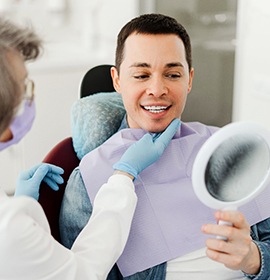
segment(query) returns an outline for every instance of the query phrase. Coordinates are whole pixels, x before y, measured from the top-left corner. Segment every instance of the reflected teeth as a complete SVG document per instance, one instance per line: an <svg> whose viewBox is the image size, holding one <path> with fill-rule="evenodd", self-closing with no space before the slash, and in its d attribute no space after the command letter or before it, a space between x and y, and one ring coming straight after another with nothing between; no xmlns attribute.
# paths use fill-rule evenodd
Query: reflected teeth
<svg viewBox="0 0 270 280"><path fill-rule="evenodd" d="M164 111L169 107L165 106L144 106L144 110L145 109L152 113L160 113Z"/></svg>

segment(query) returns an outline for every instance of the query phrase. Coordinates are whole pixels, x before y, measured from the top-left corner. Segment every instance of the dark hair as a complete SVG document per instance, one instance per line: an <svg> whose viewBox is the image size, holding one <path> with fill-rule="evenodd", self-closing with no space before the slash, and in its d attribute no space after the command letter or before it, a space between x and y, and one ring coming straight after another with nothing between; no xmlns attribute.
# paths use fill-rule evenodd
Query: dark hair
<svg viewBox="0 0 270 280"><path fill-rule="evenodd" d="M186 58L190 71L192 64L191 47L190 38L185 28L178 22L173 18L165 15L159 14L145 14L140 16L133 19L124 26L120 31L118 35L117 42L115 61L115 65L119 73L121 62L122 64L124 53L124 47L126 39L133 33L140 34L174 34L178 36L183 42L185 48Z"/></svg>
<svg viewBox="0 0 270 280"><path fill-rule="evenodd" d="M21 53L25 61L31 60L35 60L39 55L42 49L42 43L38 36L29 28L20 27L7 20L3 18L0 18L0 88L0 136L9 125L23 97L23 93L21 92L20 87L17 81L14 76L13 71L10 66L7 57L8 51L17 51Z"/></svg>

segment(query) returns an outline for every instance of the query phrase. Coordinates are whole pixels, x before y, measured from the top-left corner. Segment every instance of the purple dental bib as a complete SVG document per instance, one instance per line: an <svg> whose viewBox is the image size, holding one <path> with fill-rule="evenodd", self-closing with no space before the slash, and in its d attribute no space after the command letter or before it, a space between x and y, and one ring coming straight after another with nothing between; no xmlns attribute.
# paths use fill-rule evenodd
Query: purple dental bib
<svg viewBox="0 0 270 280"><path fill-rule="evenodd" d="M205 223L216 223L214 216L214 210L207 207L198 200L192 188L191 175L193 163L198 152L203 144L218 128L208 127L198 123L182 123L180 128L160 159L140 173L135 183L135 190L138 197L138 201L131 228L130 234L125 248L117 263L121 273L125 277L204 247L207 236L201 233L201 226ZM113 172L112 165L120 159L122 155L130 145L141 138L146 132L140 129L123 129L114 135L102 145L85 156L80 163L80 171L92 204L100 187L106 182ZM270 209L270 187L267 187L257 198L240 208L251 225L269 217Z"/></svg>

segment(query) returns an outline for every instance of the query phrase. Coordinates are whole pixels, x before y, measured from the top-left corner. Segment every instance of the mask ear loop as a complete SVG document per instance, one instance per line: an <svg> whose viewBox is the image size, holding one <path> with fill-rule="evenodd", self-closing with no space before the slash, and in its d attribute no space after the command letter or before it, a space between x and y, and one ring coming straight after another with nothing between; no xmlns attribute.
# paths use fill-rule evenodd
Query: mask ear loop
<svg viewBox="0 0 270 280"><path fill-rule="evenodd" d="M34 99L35 95L34 91L35 93L35 85L33 80L29 79L27 79L26 82L26 97L29 102L29 103L31 106ZM30 91L30 95L29 93Z"/></svg>
<svg viewBox="0 0 270 280"><path fill-rule="evenodd" d="M25 81L25 92L20 103L14 110L14 118L22 113L25 105L26 104L31 107L34 100L35 96L34 91L35 93L35 85L33 81L33 80L26 78Z"/></svg>

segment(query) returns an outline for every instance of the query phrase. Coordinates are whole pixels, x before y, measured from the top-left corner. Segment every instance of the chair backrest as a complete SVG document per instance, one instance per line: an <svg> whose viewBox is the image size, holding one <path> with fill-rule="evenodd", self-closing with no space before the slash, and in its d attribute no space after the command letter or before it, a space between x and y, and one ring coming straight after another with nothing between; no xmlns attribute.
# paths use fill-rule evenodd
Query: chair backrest
<svg viewBox="0 0 270 280"><path fill-rule="evenodd" d="M111 92L115 91L112 80L110 72L110 70L113 65L107 64L102 64L104 65L99 65L92 68L85 74L81 82L79 91L80 95L80 99L86 96L100 92Z"/></svg>
<svg viewBox="0 0 270 280"><path fill-rule="evenodd" d="M63 176L65 182L60 187L59 191L55 192L48 187L46 183L42 183L40 190L39 202L43 208L48 220L51 230L51 234L57 241L61 242L59 228L59 218L62 200L68 179L72 171L78 166L80 161L77 156L74 150L71 137L68 137L57 144L47 155L44 159L43 162L54 164L63 168L65 172ZM100 92L111 92L115 91L113 85L110 72L112 65L106 64L104 65L100 65L92 68L83 76L79 89L79 95L81 98Z"/></svg>
<svg viewBox="0 0 270 280"><path fill-rule="evenodd" d="M48 220L51 229L51 233L54 238L60 242L59 223L59 217L61 205L62 200L66 185L68 180L71 173L79 164L79 160L73 148L72 142L72 138L68 137L63 140L56 145L46 156L43 161L44 162L54 164L63 168L65 172L64 172L63 176L64 182L60 187L58 191L54 191L46 185L46 183L42 182L40 190L39 202L43 208Z"/></svg>

